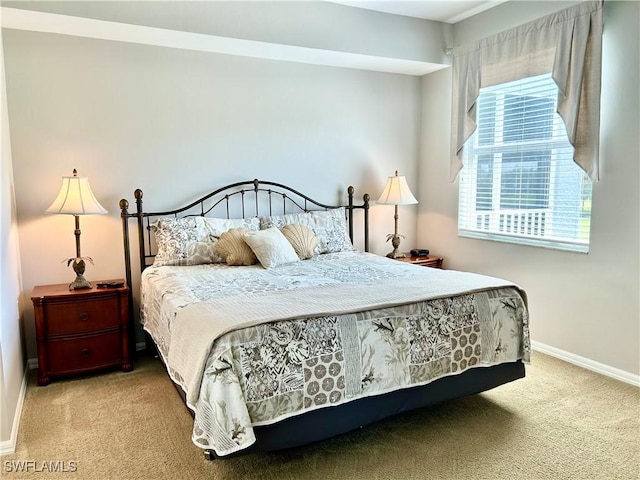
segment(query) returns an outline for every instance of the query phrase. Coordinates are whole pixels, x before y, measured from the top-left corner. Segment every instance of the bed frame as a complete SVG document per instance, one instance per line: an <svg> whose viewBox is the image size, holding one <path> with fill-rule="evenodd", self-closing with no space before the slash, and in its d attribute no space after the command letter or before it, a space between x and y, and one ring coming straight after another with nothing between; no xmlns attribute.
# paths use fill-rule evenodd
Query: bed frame
<svg viewBox="0 0 640 480"><path fill-rule="evenodd" d="M400 390L381 395L362 398L337 406L316 410L292 417L271 425L253 427L257 442L249 448L230 456L258 451L271 451L300 446L332 437L403 412L457 398L482 392L525 376L524 363L518 361L487 367L475 368L456 375L441 378L429 384ZM156 251L151 225L154 220L161 217L214 216L220 218L244 218L263 215L273 215L339 208L341 205L328 205L317 201L283 184L255 179L231 184L220 188L183 207L172 210L157 212L145 212L143 208L143 192L139 189L135 190L136 213L128 212L129 203L125 198L120 201L123 234L126 281L129 286L133 285L129 224L131 219L136 219L140 273L153 262ZM345 209L350 239L354 239L354 213L359 210L363 211L364 250L369 251L369 194L364 195L362 204L354 205L354 188L350 186L347 190L348 200ZM205 457L211 460L217 457L212 450L204 450ZM132 293L130 288L130 318L134 318ZM174 384L184 402L185 398L180 387Z"/></svg>
<svg viewBox="0 0 640 480"><path fill-rule="evenodd" d="M294 189L279 183L255 179L253 180L233 183L213 191L185 206L172 210L156 212L144 212L143 207L143 192L140 188L135 190L136 213L128 212L129 202L125 199L120 200L119 204L121 211L125 257L126 279L128 285L132 285L131 254L130 246L129 219L136 219L140 267L140 271L151 265L156 254L156 250L151 227L153 221L162 217L171 217L178 218L192 216L208 216L222 218L244 218L292 213L334 209L344 207L347 217L349 236L353 242L354 220L354 210L364 210L364 250L369 251L369 194L364 195L362 204L354 206L354 188L350 185L347 190L348 198L347 205L329 205L316 201Z"/></svg>

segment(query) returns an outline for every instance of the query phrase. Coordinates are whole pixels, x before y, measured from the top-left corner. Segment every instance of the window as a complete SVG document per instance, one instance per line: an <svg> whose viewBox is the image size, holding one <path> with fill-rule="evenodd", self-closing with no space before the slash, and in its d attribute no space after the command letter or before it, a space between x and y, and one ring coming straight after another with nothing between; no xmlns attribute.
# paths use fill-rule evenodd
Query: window
<svg viewBox="0 0 640 480"><path fill-rule="evenodd" d="M480 89L477 106L477 129L465 145L464 168L461 172L459 197L459 235L583 252L588 252L589 242L592 183L584 172L573 162L573 149L567 139L564 124L556 112L557 87L549 74Z"/></svg>

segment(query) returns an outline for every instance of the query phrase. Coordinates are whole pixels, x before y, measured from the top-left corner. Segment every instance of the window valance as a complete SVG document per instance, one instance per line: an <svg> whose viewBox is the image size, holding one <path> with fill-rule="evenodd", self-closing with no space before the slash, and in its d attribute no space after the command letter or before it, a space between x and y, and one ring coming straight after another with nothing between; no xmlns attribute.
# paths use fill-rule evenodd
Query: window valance
<svg viewBox="0 0 640 480"><path fill-rule="evenodd" d="M600 91L602 39L602 0L585 2L520 26L486 38L472 44L455 47L453 64L452 146L450 171L452 183L462 168L463 146L476 129L476 105L480 88L551 72L558 87L558 112L565 125L569 141L574 149L574 161L596 182L599 178L598 156L599 152Z"/></svg>

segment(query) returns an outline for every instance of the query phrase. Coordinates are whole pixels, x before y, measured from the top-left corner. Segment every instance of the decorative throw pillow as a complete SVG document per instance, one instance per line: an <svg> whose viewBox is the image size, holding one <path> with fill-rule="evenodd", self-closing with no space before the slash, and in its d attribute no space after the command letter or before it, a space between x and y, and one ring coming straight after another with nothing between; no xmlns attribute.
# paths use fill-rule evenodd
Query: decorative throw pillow
<svg viewBox="0 0 640 480"><path fill-rule="evenodd" d="M245 228L249 230L259 230L259 219L256 217L248 219L226 219L195 216L180 218L162 218L155 221L151 226L157 246L157 252L154 262L154 266L169 265L194 265L212 263L222 263L225 261L216 253L215 246L220 235L231 228Z"/></svg>
<svg viewBox="0 0 640 480"><path fill-rule="evenodd" d="M266 217L260 217L260 228L265 229L274 226L280 228L288 224L300 224L312 229L318 240L318 245L315 249L315 254L329 253L354 250L353 246L349 238L344 207L321 211L304 212Z"/></svg>
<svg viewBox="0 0 640 480"><path fill-rule="evenodd" d="M263 230L246 233L244 238L246 242L252 250L263 267L268 268L272 268L282 264L290 263L299 261L298 256L292 246L278 228L274 227Z"/></svg>
<svg viewBox="0 0 640 480"><path fill-rule="evenodd" d="M258 217L244 218L235 218L229 219L225 218L205 217L204 218L205 223L211 234L217 237L232 228L244 228L251 231L255 231L260 229L260 222Z"/></svg>
<svg viewBox="0 0 640 480"><path fill-rule="evenodd" d="M217 256L212 248L208 230L202 217L186 217L177 219L173 218L161 218L154 222L151 227L154 233L157 246L157 252L153 265L194 265L215 262Z"/></svg>
<svg viewBox="0 0 640 480"><path fill-rule="evenodd" d="M318 244L318 240L313 230L303 225L297 224L287 224L280 229L285 237L293 247L296 253L301 260L309 259L314 255L314 251Z"/></svg>
<svg viewBox="0 0 640 480"><path fill-rule="evenodd" d="M227 265L252 265L258 262L257 258L251 249L244 240L244 235L249 231L244 228L232 228L221 234L219 239L215 245L216 252L226 261Z"/></svg>

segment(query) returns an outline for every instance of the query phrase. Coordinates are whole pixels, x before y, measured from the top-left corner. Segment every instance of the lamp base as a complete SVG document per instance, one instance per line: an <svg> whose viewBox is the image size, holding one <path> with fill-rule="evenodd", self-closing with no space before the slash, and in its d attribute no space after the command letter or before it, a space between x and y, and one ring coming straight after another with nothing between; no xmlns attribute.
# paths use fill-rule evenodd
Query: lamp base
<svg viewBox="0 0 640 480"><path fill-rule="evenodd" d="M85 279L82 275L78 275L75 280L71 283L69 285L69 290L88 289L92 288L92 286L90 282Z"/></svg>
<svg viewBox="0 0 640 480"><path fill-rule="evenodd" d="M396 231L393 235L389 235L388 239L390 238L392 242L393 249L388 255L387 253L387 257L392 258L401 258L405 256L403 253L398 253L398 249L400 245L400 236L397 232L397 225L396 227Z"/></svg>
<svg viewBox="0 0 640 480"><path fill-rule="evenodd" d="M73 269L76 274L76 278L69 286L69 290L88 289L92 288L92 285L84 278L83 274L85 270L85 261L81 258L76 258L73 262Z"/></svg>

